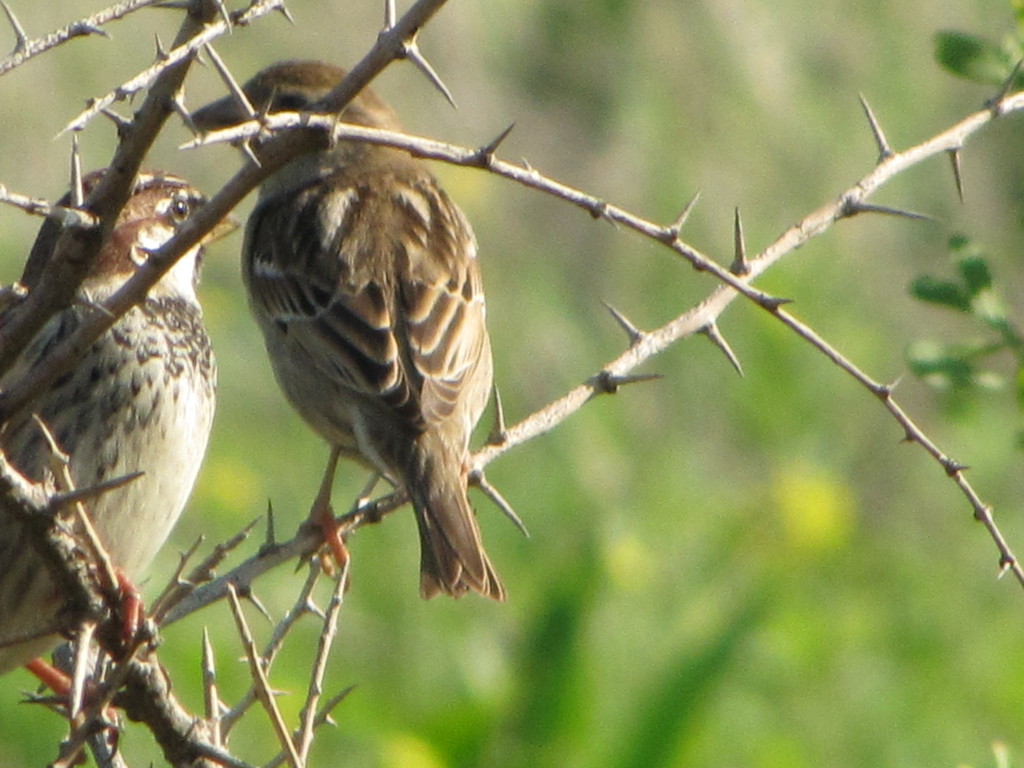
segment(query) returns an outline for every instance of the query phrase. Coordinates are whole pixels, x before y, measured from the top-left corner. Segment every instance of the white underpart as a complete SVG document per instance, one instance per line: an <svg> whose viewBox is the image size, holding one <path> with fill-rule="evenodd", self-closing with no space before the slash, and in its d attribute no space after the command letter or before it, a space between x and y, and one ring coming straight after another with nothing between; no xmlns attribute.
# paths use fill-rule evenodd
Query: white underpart
<svg viewBox="0 0 1024 768"><path fill-rule="evenodd" d="M370 435L365 416L358 406L354 405L349 409L349 415L359 451L373 466L382 476L387 477L391 476L391 469L378 452Z"/></svg>
<svg viewBox="0 0 1024 768"><path fill-rule="evenodd" d="M180 257L149 292L152 297L177 297L197 303L195 290L196 260L200 246L195 246ZM148 259L148 254L159 249L168 241L173 233L163 226L144 230L139 233L138 247L133 247L132 258L140 265Z"/></svg>

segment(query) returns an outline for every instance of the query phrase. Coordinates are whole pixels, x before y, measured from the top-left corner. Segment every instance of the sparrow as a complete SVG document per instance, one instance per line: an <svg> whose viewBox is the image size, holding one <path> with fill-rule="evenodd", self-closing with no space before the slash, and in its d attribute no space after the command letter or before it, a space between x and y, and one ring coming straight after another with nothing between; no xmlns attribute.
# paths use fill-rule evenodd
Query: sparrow
<svg viewBox="0 0 1024 768"><path fill-rule="evenodd" d="M250 307L261 329L277 382L298 414L333 448L319 496L310 515L327 527L333 522L329 504L331 480L339 456L359 462L407 491L415 512L421 545L420 593L425 600L443 593L457 598L470 590L501 602L506 592L483 548L476 518L467 496L468 442L490 396L492 360L476 241L469 222L421 162L400 151L364 143L338 141L332 148L293 159L263 182L246 230L241 261ZM262 70L242 87L251 105L267 114L284 111L328 112L317 103L346 76L342 68L316 61L284 61ZM339 114L340 121L360 126L402 131L394 111L366 88ZM235 96L227 96L193 113L193 123L204 132L229 127L249 119Z"/></svg>
<svg viewBox="0 0 1024 768"><path fill-rule="evenodd" d="M0 427L0 448L14 469L30 481L62 487L51 469L54 452L46 432L68 457L68 468L75 490L139 473L137 478L86 501L87 513L115 567L131 580L144 570L170 533L192 491L206 448L214 414L216 366L196 293L202 246L188 251L153 287L144 301L131 309L88 349L74 368L37 397L31 413L19 415ZM0 380L0 391L27 374L78 327L87 312L118 290L155 249L161 246L205 199L183 179L160 172L139 174L131 195L80 288L74 303L54 316L32 340L13 367ZM24 664L58 644L62 601L58 582L20 523L0 513L0 674ZM61 225L48 219L41 229L20 281L31 291L49 260ZM95 171L82 180L86 196L99 183L104 171ZM59 205L72 205L68 194Z"/></svg>

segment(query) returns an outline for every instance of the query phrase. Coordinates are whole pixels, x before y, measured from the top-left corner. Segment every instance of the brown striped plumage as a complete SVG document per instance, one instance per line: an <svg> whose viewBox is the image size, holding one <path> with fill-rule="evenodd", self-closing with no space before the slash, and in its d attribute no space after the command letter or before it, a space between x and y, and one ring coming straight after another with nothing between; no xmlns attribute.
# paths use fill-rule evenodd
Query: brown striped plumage
<svg viewBox="0 0 1024 768"><path fill-rule="evenodd" d="M506 592L484 551L474 513L466 494L468 441L491 392L492 364L476 245L470 225L422 164L404 153L363 143L341 142L333 149L296 159L266 181L247 227L242 266L252 310L262 329L275 374L288 399L308 423L333 446L407 488L415 510L421 538L421 593L426 599L440 593L459 596L469 590L502 601ZM339 68L317 62L284 62L262 71L243 87L252 104L275 111L309 109L345 76ZM341 114L342 121L365 126L401 130L393 111L366 89ZM193 117L200 128L224 128L244 119L233 97L227 97L200 110Z"/></svg>
<svg viewBox="0 0 1024 768"><path fill-rule="evenodd" d="M187 253L154 287L145 301L132 309L90 347L75 368L38 397L31 411L2 426L0 447L14 467L33 482L48 479L51 451L32 413L39 415L70 459L69 468L75 487L83 488L137 472L144 473L127 485L100 495L86 506L112 561L130 578L139 575L162 545L187 501L204 455L213 415L216 369L195 291L200 248ZM116 291L146 258L146 252L161 245L204 198L179 178L163 174L143 174L78 294L77 304L57 314L38 334L0 384L0 389L30 372L31 367L77 328L88 303L100 302ZM0 512L0 674L25 663L56 644L61 595L45 564L19 523ZM31 290L44 271L60 225L48 220L41 230L21 281ZM99 171L86 177L86 191L100 179Z"/></svg>

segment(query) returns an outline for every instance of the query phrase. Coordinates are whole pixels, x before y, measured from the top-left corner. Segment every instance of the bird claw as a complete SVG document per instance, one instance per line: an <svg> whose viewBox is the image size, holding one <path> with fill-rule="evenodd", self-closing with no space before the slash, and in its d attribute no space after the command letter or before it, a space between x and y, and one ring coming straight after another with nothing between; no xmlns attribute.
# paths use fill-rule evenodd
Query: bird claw
<svg viewBox="0 0 1024 768"><path fill-rule="evenodd" d="M112 612L119 627L108 640L113 647L108 649L116 660L123 660L129 658L139 646L152 638L155 632L145 610L140 591L126 574L119 568L115 567L116 584L112 593L109 597Z"/></svg>
<svg viewBox="0 0 1024 768"><path fill-rule="evenodd" d="M328 506L316 521L323 533L325 548L324 555L321 559L321 566L327 576L334 577L337 572L343 572L347 570L350 558L342 533L329 506Z"/></svg>

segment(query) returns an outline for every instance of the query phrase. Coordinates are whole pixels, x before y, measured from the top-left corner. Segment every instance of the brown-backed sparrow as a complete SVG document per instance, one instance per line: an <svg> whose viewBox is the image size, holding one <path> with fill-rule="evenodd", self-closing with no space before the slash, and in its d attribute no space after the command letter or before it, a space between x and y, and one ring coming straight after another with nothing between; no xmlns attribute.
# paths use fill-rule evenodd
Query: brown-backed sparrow
<svg viewBox="0 0 1024 768"><path fill-rule="evenodd" d="M71 480L78 491L139 472L135 480L86 501L87 512L112 563L129 579L139 575L163 544L189 497L204 455L214 413L215 363L195 292L201 250L198 246L185 254L151 290L144 301L130 310L87 350L75 368L38 396L31 413L17 416L0 429L0 448L14 468L32 482L53 482L59 490L68 490L51 473L53 451L41 423L49 432L59 450L67 454ZM84 315L122 286L151 252L166 242L204 198L183 180L163 172L139 175L131 196L78 293L75 304L54 316L24 351L17 363L0 381L0 390L22 376L31 376L32 367L78 327ZM23 525L0 512L0 673L23 664L57 644L62 597L58 584ZM30 289L44 270L60 224L50 219L43 225L22 279ZM86 195L100 181L102 170L83 179Z"/></svg>
<svg viewBox="0 0 1024 768"><path fill-rule="evenodd" d="M248 224L243 249L243 272L251 307L262 331L276 377L287 398L309 425L332 446L331 460L313 513L326 525L330 520L329 495L334 466L339 456L355 459L407 490L416 514L421 542L420 594L426 599L442 593L458 597L470 590L500 602L506 593L482 546L479 528L467 496L468 442L491 393L492 363L476 242L468 221L421 162L398 150L341 140L334 147L291 161L265 181ZM317 104L346 74L336 66L314 61L289 61L267 67L242 88L257 111L318 111ZM339 115L344 122L367 127L402 130L394 113L372 91L364 90ZM230 95L193 113L194 123L203 130L225 128L247 119L236 99Z"/></svg>

